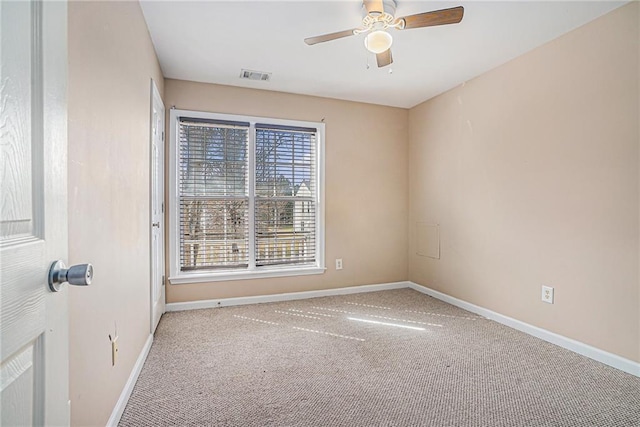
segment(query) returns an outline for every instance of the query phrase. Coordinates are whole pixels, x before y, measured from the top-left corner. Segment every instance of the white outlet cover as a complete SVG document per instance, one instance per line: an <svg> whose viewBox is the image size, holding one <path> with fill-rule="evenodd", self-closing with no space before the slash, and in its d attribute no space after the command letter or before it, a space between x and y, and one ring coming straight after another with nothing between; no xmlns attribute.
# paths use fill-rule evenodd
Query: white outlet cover
<svg viewBox="0 0 640 427"><path fill-rule="evenodd" d="M342 259L336 259L336 270L341 270L343 268Z"/></svg>
<svg viewBox="0 0 640 427"><path fill-rule="evenodd" d="M542 293L541 297L542 301L551 304L555 303L554 302L554 288L552 287L546 286L542 286Z"/></svg>

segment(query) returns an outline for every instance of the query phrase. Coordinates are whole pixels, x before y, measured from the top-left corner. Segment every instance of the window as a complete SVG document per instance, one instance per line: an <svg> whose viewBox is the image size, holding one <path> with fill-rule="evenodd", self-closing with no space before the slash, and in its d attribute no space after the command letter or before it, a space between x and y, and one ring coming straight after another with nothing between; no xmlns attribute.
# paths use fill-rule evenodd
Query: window
<svg viewBox="0 0 640 427"><path fill-rule="evenodd" d="M173 108L171 115L170 224L171 267L170 278L173 283L180 283L320 273L324 271L324 245L322 167L324 125L320 123L290 121L177 110Z"/></svg>

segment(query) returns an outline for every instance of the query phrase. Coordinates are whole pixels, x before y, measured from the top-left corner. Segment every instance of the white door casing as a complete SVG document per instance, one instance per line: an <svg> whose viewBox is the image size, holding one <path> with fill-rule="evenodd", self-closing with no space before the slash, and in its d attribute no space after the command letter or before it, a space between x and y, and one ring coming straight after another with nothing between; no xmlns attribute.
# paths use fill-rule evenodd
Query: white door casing
<svg viewBox="0 0 640 427"><path fill-rule="evenodd" d="M0 190L2 195L0 207L0 394L0 425L69 425L67 284L57 294L50 291L47 284L47 272L52 261L67 258L67 105L67 4L63 1L24 2L2 2L0 6Z"/></svg>
<svg viewBox="0 0 640 427"><path fill-rule="evenodd" d="M151 84L151 333L153 334L165 309L164 260L164 166L164 141L165 109L155 82L152 79Z"/></svg>

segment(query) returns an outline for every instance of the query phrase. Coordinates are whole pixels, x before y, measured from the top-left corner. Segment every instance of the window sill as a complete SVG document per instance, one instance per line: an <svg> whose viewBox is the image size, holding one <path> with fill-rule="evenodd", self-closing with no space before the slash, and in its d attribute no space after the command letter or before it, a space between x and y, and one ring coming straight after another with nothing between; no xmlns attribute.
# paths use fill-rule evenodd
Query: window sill
<svg viewBox="0 0 640 427"><path fill-rule="evenodd" d="M213 273L209 272L199 273L186 273L170 277L169 280L172 285L181 284L200 283L235 280L245 280L265 278L311 275L323 274L327 268L324 267L311 266L313 267L295 268L279 268L263 269L251 271L228 271Z"/></svg>

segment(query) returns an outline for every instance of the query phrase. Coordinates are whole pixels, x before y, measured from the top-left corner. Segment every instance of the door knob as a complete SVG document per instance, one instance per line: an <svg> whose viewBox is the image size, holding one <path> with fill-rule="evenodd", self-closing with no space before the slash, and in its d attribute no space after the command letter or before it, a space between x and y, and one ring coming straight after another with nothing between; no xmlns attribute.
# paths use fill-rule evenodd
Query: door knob
<svg viewBox="0 0 640 427"><path fill-rule="evenodd" d="M59 260L52 263L50 269L49 268L48 281L49 287L52 292L58 292L63 283L67 282L71 285L76 285L85 286L91 284L93 275L93 266L90 264L82 264L71 266L68 270L62 260Z"/></svg>
<svg viewBox="0 0 640 427"><path fill-rule="evenodd" d="M152 225L152 227L156 227L159 228L160 226L160 222L153 222Z"/></svg>

